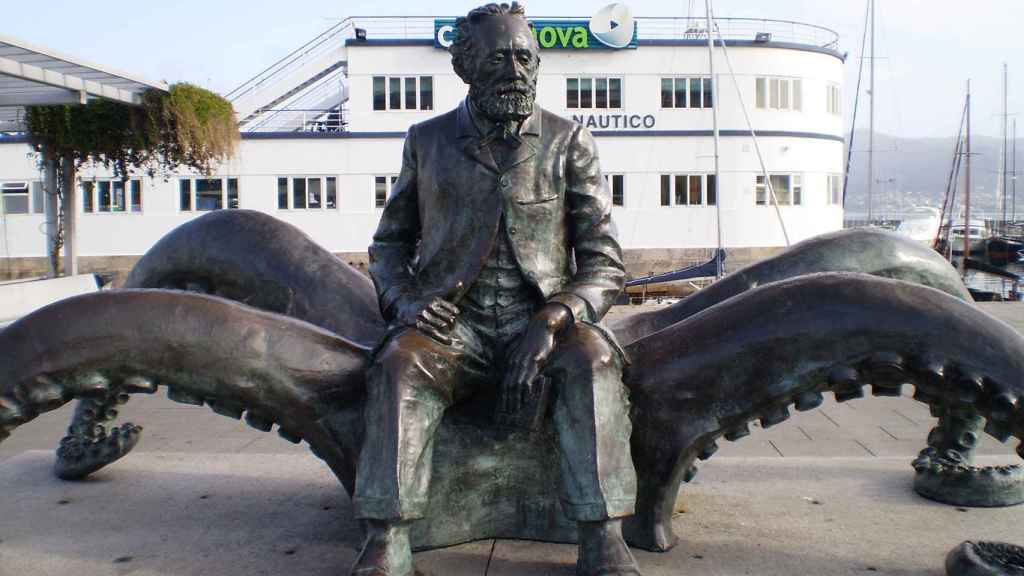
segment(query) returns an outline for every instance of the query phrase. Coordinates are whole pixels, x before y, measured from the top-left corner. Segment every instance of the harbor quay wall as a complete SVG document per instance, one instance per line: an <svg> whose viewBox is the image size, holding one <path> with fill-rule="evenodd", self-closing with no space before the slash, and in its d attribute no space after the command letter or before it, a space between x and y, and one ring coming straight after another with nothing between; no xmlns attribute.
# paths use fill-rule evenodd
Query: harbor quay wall
<svg viewBox="0 0 1024 576"><path fill-rule="evenodd" d="M707 249L666 248L662 249L624 249L624 261L629 279L672 271L682 267L704 262L712 257L714 251ZM79 269L80 273L94 273L106 277L113 287L121 287L130 272L142 255L119 255L115 256L79 256ZM0 281L42 277L48 274L48 260L42 257L13 257L0 259ZM726 271L731 272L784 251L784 247L741 247L727 249ZM366 274L368 258L367 252L337 252L337 257ZM669 285L652 286L650 291L675 295L686 290L682 287L676 287L674 283Z"/></svg>

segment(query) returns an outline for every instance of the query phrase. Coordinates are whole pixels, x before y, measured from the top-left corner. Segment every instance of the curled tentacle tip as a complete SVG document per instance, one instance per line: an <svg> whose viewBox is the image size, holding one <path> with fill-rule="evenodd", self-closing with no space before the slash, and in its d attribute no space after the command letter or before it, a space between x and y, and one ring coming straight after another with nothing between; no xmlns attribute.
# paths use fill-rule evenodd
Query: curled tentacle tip
<svg viewBox="0 0 1024 576"><path fill-rule="evenodd" d="M191 405L202 406L204 403L203 399L197 396L182 390L173 387L168 388L167 397L174 402Z"/></svg>
<svg viewBox="0 0 1024 576"><path fill-rule="evenodd" d="M1009 392L1004 392L997 395L992 399L991 406L991 418L1004 422L1012 421L1016 413L1020 406L1020 398Z"/></svg>
<svg viewBox="0 0 1024 576"><path fill-rule="evenodd" d="M782 423L790 417L788 407L783 406L767 411L761 418L761 427L766 429L772 426Z"/></svg>
<svg viewBox="0 0 1024 576"><path fill-rule="evenodd" d="M699 460L707 460L713 456L717 452L719 448L718 444L715 442L711 442L703 448L703 449L698 455Z"/></svg>
<svg viewBox="0 0 1024 576"><path fill-rule="evenodd" d="M956 380L956 388L959 400L963 402L970 403L975 403L985 390L983 377L976 375L964 375Z"/></svg>
<svg viewBox="0 0 1024 576"><path fill-rule="evenodd" d="M744 423L743 424L731 429L724 434L725 438L730 441L735 441L750 435L751 432L748 424Z"/></svg>
<svg viewBox="0 0 1024 576"><path fill-rule="evenodd" d="M806 411L814 409L818 407L823 403L824 399L823 395L819 391L809 390L811 391L806 391L797 396L795 400L795 406L798 411Z"/></svg>
<svg viewBox="0 0 1024 576"><path fill-rule="evenodd" d="M691 465L685 472L683 478L683 482L687 483L693 480L698 473L698 469L696 465Z"/></svg>
<svg viewBox="0 0 1024 576"><path fill-rule="evenodd" d="M122 388L125 392L132 393L144 393L149 394L154 393L158 390L158 385L150 379L140 376L133 376L126 379L122 384Z"/></svg>

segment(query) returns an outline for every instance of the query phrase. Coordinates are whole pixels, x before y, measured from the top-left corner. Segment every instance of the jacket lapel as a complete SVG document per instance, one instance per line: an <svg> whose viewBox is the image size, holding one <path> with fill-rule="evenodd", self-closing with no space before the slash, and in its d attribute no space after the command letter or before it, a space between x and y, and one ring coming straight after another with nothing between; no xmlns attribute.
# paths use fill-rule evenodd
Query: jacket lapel
<svg viewBox="0 0 1024 576"><path fill-rule="evenodd" d="M542 130L541 121L541 111L539 106L535 104L533 112L523 125L520 131L521 144L512 151L506 158L506 164L501 168L505 171L509 170L514 167L535 157Z"/></svg>
<svg viewBox="0 0 1024 576"><path fill-rule="evenodd" d="M457 112L457 137L466 155L495 173L500 171L494 158L488 147L481 145L481 136L470 116L467 103L465 99L460 105Z"/></svg>

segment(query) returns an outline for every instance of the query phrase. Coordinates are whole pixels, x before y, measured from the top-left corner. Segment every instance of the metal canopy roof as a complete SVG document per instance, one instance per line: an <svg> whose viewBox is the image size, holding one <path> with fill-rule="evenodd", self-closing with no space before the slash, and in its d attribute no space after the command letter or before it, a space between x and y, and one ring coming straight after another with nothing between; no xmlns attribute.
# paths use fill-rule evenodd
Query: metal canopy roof
<svg viewBox="0 0 1024 576"><path fill-rule="evenodd" d="M142 93L148 89L168 90L167 84L148 81L135 76L105 68L0 34L0 132L23 132L24 107L31 105L66 104L83 104L93 98L101 98L136 105L140 104Z"/></svg>

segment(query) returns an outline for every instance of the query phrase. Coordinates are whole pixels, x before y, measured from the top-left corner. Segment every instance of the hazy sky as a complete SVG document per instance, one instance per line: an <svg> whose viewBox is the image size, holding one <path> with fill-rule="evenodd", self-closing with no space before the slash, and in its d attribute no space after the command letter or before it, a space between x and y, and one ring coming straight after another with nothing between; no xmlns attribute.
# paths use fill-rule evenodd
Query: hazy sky
<svg viewBox="0 0 1024 576"><path fill-rule="evenodd" d="M154 80L188 81L222 92L232 89L344 17L354 15L457 15L483 0L388 1L266 0L118 0L17 2L1 0L0 32ZM955 132L966 81L971 77L974 89L974 126L977 133L1001 135L1001 66L1004 61L1010 66L1010 112L1024 112L1024 31L1024 0L877 0L877 126L880 131L903 136L951 137ZM866 0L713 0L717 16L786 19L821 25L839 31L843 51L849 52L846 97L853 100ZM703 14L704 0L635 0L628 2L637 16L682 16ZM590 16L608 0L526 1L530 16L557 15ZM1024 118L1019 132L1024 137Z"/></svg>

